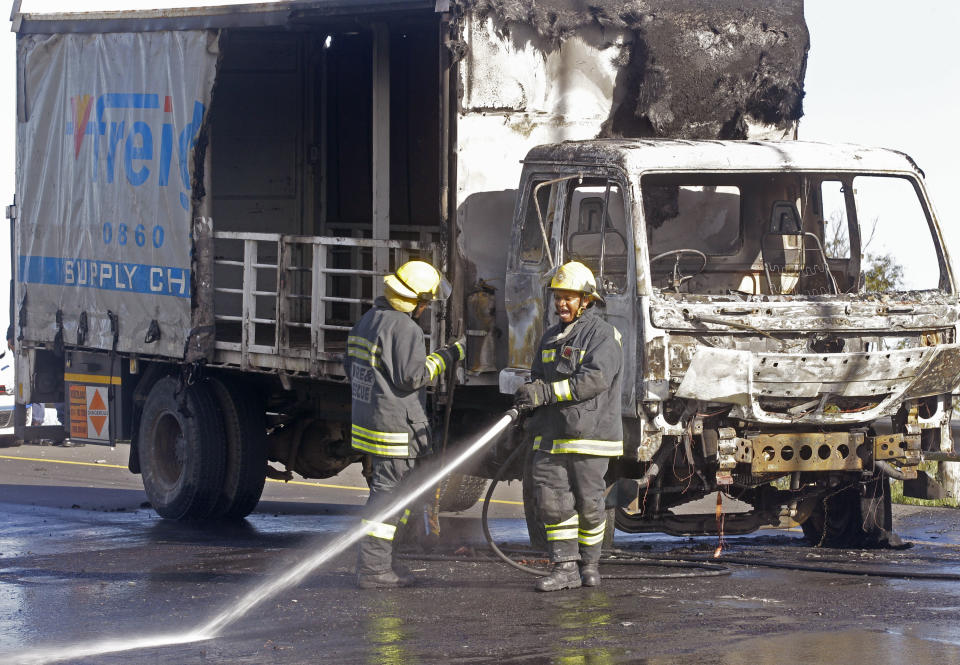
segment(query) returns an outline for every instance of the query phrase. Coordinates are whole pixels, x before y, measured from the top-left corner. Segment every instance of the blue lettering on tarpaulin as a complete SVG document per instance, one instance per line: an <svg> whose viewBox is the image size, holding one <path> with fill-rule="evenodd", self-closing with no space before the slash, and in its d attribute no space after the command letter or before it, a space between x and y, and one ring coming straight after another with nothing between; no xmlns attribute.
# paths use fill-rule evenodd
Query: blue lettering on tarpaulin
<svg viewBox="0 0 960 665"><path fill-rule="evenodd" d="M75 135L76 158L85 135L93 135L93 166L91 180L95 182L101 177L100 166L101 150L106 154L105 182L112 185L117 177L118 162L122 161L123 176L131 186L138 187L151 182L162 188L169 185L172 160L175 150L179 159L178 170L183 190L178 197L183 210L189 211L191 186L189 168L190 151L194 148L203 122L206 107L200 101L194 101L190 119L177 136L174 129L171 96L165 96L161 105L161 95L141 93L105 93L96 99L94 120L86 122L83 114L88 105L74 104L74 118L66 122L66 135ZM135 109L158 112L134 119L105 119L110 109ZM154 142L155 136L159 136L159 147Z"/></svg>
<svg viewBox="0 0 960 665"><path fill-rule="evenodd" d="M19 256L18 282L65 286L115 291L128 291L132 293L161 295L185 298L190 298L190 270L178 267L73 258L30 256Z"/></svg>

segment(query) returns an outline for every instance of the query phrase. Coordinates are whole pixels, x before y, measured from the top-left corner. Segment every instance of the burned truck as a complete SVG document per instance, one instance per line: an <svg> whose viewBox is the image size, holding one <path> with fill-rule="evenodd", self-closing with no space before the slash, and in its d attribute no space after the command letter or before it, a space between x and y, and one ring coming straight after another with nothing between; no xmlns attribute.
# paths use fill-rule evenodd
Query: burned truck
<svg viewBox="0 0 960 665"><path fill-rule="evenodd" d="M897 544L891 529L890 478L931 486L918 466L925 451L951 452L951 394L960 380L960 348L957 344L958 302L953 273L919 167L906 155L890 150L803 142L612 140L559 143L535 148L525 158L506 284L511 365L500 374L501 391L509 394L525 378L544 324L552 318L544 299L545 277L553 266L576 259L593 268L606 301L604 316L624 333L623 400L626 454L611 467L610 480L617 483L616 527L626 532L715 533L721 529L719 512L679 514L673 509L717 491L746 507L722 516L726 533L745 533L766 524L799 523L814 544L845 546Z"/></svg>
<svg viewBox="0 0 960 665"><path fill-rule="evenodd" d="M80 441L130 445L129 470L142 475L150 503L164 517L196 519L246 515L260 498L265 476L325 478L364 460L349 448L350 398L341 363L348 331L379 291L382 276L409 258L429 259L452 280L454 295L422 322L432 349L462 330L468 336L467 360L429 395L440 447L453 446L508 406L547 313L538 281L551 262L580 255L602 276L608 315L628 339L624 402L629 454L613 467L620 528L704 532L714 526L673 515L671 508L716 486L756 507L726 524L745 530L784 514L834 528L836 507L855 503L866 476L913 473L918 433L929 447L950 447L946 423L956 314L950 270L916 167L892 153L793 144L800 115L808 39L801 0L696 3L557 0L292 0L223 7L63 14L12 13L17 40L17 167L12 256L17 367L17 436L28 436L23 407L30 402L65 402L67 436ZM905 292L872 289L863 255L880 246L855 195L866 177L910 185L931 239L931 257L901 263L938 271L933 283ZM439 508L458 509L472 504L504 458L502 445L446 486Z"/></svg>

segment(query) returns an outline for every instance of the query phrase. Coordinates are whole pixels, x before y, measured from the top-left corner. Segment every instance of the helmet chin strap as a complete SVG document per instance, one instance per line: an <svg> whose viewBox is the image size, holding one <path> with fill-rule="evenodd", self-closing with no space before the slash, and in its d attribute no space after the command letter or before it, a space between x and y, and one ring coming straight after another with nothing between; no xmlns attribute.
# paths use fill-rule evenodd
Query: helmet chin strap
<svg viewBox="0 0 960 665"><path fill-rule="evenodd" d="M574 318L575 320L580 318L593 301L592 294L584 292L581 296L580 302L580 306Z"/></svg>

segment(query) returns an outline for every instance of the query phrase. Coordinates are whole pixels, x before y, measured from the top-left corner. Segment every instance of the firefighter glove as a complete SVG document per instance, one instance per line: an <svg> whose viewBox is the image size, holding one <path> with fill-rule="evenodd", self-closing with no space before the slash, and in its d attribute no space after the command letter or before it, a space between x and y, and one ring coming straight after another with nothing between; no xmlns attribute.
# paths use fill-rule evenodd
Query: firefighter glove
<svg viewBox="0 0 960 665"><path fill-rule="evenodd" d="M457 340L452 344L437 350L427 356L427 366L430 372L431 380L444 372L456 362L465 358L465 337Z"/></svg>
<svg viewBox="0 0 960 665"><path fill-rule="evenodd" d="M447 348L450 352L455 360L462 360L466 357L467 340L465 335L461 335L458 339L454 340Z"/></svg>
<svg viewBox="0 0 960 665"><path fill-rule="evenodd" d="M514 404L517 409L521 411L534 409L544 405L551 401L551 392L549 386L539 379L532 382L524 384L515 392L514 399Z"/></svg>

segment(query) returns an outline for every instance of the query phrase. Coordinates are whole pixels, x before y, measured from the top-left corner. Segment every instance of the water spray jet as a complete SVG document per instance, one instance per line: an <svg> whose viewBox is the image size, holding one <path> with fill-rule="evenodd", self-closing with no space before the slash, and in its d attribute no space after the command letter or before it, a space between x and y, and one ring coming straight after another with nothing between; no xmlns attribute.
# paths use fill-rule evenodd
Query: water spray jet
<svg viewBox="0 0 960 665"><path fill-rule="evenodd" d="M225 627L247 613L250 609L303 579L308 574L327 561L361 539L366 534L366 528L362 525L340 536L331 544L293 567L278 578L259 585L238 601L235 606L223 612L201 628L200 632L216 636ZM446 464L384 510L368 519L372 522L383 522L401 511L410 503L438 484L442 478L479 452L517 418L518 412L511 408L485 433Z"/></svg>
<svg viewBox="0 0 960 665"><path fill-rule="evenodd" d="M251 609L300 581L317 568L361 539L366 533L365 526L359 525L354 529L342 534L326 547L284 572L281 576L258 585L241 598L233 607L226 609L198 629L187 633L162 635L130 640L115 639L64 647L53 647L34 649L17 653L0 654L5 662L12 662L21 665L40 665L53 662L145 648L152 648L210 640L218 636L222 630L248 613ZM510 409L486 432L444 465L382 511L369 519L375 522L384 522L440 482L442 478L482 450L520 415L515 409Z"/></svg>
<svg viewBox="0 0 960 665"><path fill-rule="evenodd" d="M166 634L130 639L109 639L69 646L56 647L56 646L33 649L25 651L2 654L4 661L18 665L39 665L66 660L72 660L125 651L193 643L212 639L213 635L205 634L201 631L192 631L188 633L174 634Z"/></svg>

